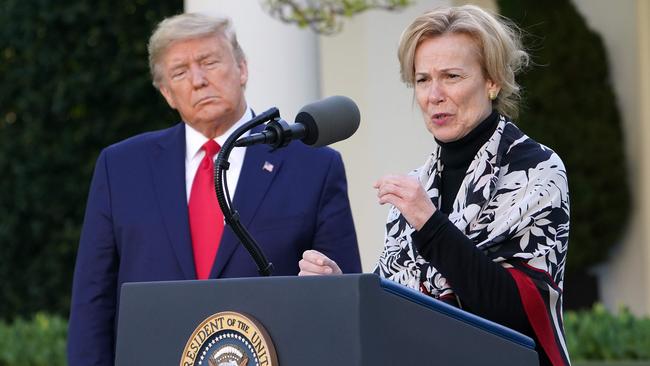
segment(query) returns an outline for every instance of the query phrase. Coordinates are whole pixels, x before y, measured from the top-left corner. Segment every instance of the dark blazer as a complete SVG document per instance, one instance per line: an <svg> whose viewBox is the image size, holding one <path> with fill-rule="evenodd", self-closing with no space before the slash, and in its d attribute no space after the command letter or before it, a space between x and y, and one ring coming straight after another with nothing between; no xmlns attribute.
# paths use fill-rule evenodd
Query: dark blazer
<svg viewBox="0 0 650 366"><path fill-rule="evenodd" d="M68 352L69 365L113 365L115 337L120 286L126 282L196 279L190 235L185 182L185 128L183 122L173 127L136 136L106 148L99 156L91 184L75 268L69 329ZM299 142L293 142L285 148L276 150L264 145L248 147L233 202L242 220L274 266L274 275L295 275L299 272L298 263L303 251L310 248L318 250L336 261L344 272L360 272L361 268L356 238L347 193L347 185L342 161L339 154L330 148L310 148ZM257 266L227 226L210 277L215 278L258 276ZM266 162L272 165L272 169L263 169Z"/></svg>

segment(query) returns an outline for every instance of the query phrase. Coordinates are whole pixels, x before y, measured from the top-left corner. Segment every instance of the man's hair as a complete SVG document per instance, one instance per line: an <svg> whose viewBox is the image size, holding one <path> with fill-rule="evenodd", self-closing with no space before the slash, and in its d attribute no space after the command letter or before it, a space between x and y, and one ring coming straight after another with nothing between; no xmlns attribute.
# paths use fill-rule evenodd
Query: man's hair
<svg viewBox="0 0 650 366"><path fill-rule="evenodd" d="M511 118L516 118L518 114L518 102L520 98L520 88L515 79L515 74L528 64L529 56L522 46L518 28L510 21L503 17L496 16L474 5L466 5L458 7L439 8L423 14L415 19L402 33L398 50L401 78L409 87L413 87L415 74L414 63L416 49L424 40L447 34L466 34L475 42L483 71L485 77L499 85L501 89L494 103L498 112Z"/></svg>
<svg viewBox="0 0 650 366"><path fill-rule="evenodd" d="M162 77L160 66L161 59L169 47L175 42L212 36L217 37L224 37L231 46L235 58L238 63L245 61L245 55L237 40L236 35L231 22L228 18L219 18L196 13L184 13L167 18L160 22L157 26L148 43L149 65L154 87L159 88Z"/></svg>

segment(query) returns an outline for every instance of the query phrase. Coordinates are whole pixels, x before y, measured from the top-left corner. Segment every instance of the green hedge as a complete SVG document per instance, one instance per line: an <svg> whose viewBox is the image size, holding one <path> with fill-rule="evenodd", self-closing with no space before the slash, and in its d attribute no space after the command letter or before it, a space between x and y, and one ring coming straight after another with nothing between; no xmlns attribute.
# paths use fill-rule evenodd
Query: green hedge
<svg viewBox="0 0 650 366"><path fill-rule="evenodd" d="M601 37L590 28L570 0L541 1L537 0L497 0L501 14L511 19L526 32L525 45L532 55L533 66L518 79L523 88L523 111L516 122L528 135L555 150L562 158L567 169L571 206L571 229L569 240L567 271L579 271L606 260L610 250L620 239L630 212L630 199L621 118L610 77L606 51Z"/></svg>
<svg viewBox="0 0 650 366"><path fill-rule="evenodd" d="M650 317L637 318L624 308L615 314L609 313L602 305L598 304L588 311L570 311L565 313L564 322L570 356L572 361L599 360L613 361L620 360L650 360ZM19 318L10 324L0 321L0 365L9 366L65 366L65 347L67 332L67 321L61 317L37 313L30 321Z"/></svg>
<svg viewBox="0 0 650 366"><path fill-rule="evenodd" d="M49 316L42 313L38 313L29 321L19 318L10 324L0 321L0 365L13 366L66 366L65 349L67 330L67 321L59 316Z"/></svg>
<svg viewBox="0 0 650 366"><path fill-rule="evenodd" d="M179 120L151 84L148 68L146 44L153 27L166 16L182 12L183 1L177 0L96 0L90 1L68 0L49 1L37 0L1 0L0 8L0 193L0 319L9 320L19 315L27 317L40 309L66 316L68 312L73 268L88 188L95 160L101 148L137 133L170 125Z"/></svg>
<svg viewBox="0 0 650 366"><path fill-rule="evenodd" d="M650 318L646 317L640 318L635 317L627 308L622 308L615 314L610 313L600 304L596 304L590 311L565 312L564 322L567 339L567 344L572 361L589 360L650 360Z"/></svg>

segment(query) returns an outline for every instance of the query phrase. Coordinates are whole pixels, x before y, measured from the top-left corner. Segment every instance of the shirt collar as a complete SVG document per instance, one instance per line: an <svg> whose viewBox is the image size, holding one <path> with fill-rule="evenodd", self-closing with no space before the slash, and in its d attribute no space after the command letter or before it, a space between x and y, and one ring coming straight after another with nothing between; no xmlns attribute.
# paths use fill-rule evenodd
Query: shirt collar
<svg viewBox="0 0 650 366"><path fill-rule="evenodd" d="M186 147L186 159L190 160L199 153L202 147L209 139L186 123L185 125ZM242 117L223 134L214 139L221 147L235 130L242 126L245 123L252 119L253 115L251 110L247 107ZM243 136L245 136L250 132L246 132Z"/></svg>

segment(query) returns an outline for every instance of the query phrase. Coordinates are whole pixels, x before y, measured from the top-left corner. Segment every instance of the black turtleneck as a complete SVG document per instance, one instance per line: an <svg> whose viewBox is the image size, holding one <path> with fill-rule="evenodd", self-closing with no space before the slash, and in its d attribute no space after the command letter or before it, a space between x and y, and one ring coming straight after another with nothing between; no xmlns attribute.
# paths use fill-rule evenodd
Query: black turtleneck
<svg viewBox="0 0 650 366"><path fill-rule="evenodd" d="M508 271L499 264L494 262L446 217L451 212L455 198L469 165L479 150L492 135L498 125L499 115L494 111L467 135L457 141L445 143L437 141L441 148L441 160L443 164L441 194L441 206L431 217L420 230L413 233L412 238L419 254L433 265L449 282L463 308L482 317L502 324L532 337L539 344L525 313L516 283ZM537 353L543 354L540 348Z"/></svg>
<svg viewBox="0 0 650 366"><path fill-rule="evenodd" d="M452 211L453 203L470 164L476 155L479 149L485 144L495 131L498 124L499 116L495 110L490 115L465 136L458 140L450 142L442 142L436 139L436 141L441 148L440 157L443 168L441 175L441 205L440 209L443 213L448 214Z"/></svg>

